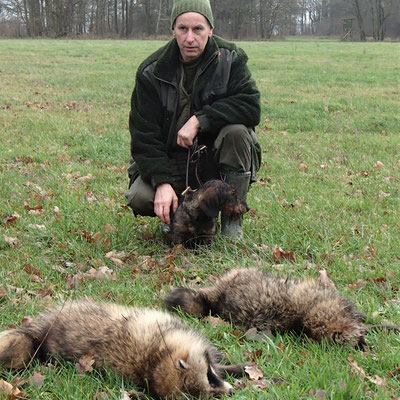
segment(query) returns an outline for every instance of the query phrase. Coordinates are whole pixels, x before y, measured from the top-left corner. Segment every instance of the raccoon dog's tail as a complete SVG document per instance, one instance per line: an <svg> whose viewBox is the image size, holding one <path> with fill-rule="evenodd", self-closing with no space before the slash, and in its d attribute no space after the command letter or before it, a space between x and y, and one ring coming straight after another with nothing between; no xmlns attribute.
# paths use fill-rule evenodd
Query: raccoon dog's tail
<svg viewBox="0 0 400 400"><path fill-rule="evenodd" d="M166 306L168 310L171 310L180 308L184 312L192 315L198 317L207 316L212 308L212 307L207 297L202 294L201 290L195 290L188 288L180 287L175 289L166 297L164 301Z"/></svg>
<svg viewBox="0 0 400 400"><path fill-rule="evenodd" d="M37 343L33 338L17 329L11 329L1 332L0 333L0 363L7 368L11 368L18 369L23 368L27 364L28 364L37 347Z"/></svg>

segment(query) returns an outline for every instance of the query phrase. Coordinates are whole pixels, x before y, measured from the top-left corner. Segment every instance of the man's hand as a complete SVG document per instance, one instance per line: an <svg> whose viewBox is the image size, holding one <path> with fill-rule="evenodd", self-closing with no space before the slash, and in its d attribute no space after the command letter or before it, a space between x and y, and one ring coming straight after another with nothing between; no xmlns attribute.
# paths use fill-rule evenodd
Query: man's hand
<svg viewBox="0 0 400 400"><path fill-rule="evenodd" d="M154 201L154 212L164 223L169 224L171 223L171 219L170 212L172 207L173 212L175 212L178 206L178 198L172 186L168 183L164 183L157 187L155 196Z"/></svg>
<svg viewBox="0 0 400 400"><path fill-rule="evenodd" d="M193 144L194 139L197 135L200 128L200 124L196 116L194 114L182 127L178 132L177 135L177 144L182 147L187 148L191 147Z"/></svg>

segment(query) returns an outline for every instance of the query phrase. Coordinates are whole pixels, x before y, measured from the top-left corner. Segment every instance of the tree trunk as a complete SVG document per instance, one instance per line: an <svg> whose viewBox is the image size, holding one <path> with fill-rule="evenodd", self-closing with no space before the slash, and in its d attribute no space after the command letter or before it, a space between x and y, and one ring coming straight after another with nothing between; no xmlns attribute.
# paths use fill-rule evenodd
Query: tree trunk
<svg viewBox="0 0 400 400"><path fill-rule="evenodd" d="M357 21L358 26L360 31L360 41L366 41L366 36L364 28L360 5L359 0L353 0L353 6L355 13Z"/></svg>

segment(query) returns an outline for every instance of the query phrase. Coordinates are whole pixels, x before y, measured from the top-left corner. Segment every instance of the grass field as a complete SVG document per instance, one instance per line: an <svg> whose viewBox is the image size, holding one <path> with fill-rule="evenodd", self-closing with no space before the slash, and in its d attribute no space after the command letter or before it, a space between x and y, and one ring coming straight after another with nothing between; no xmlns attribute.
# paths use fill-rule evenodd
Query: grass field
<svg viewBox="0 0 400 400"><path fill-rule="evenodd" d="M154 41L94 41L0 40L0 47L0 329L20 324L25 316L35 315L49 303L86 295L120 303L159 307L161 298L176 284L203 284L209 276L233 267L255 267L285 275L317 278L324 269L338 288L374 321L400 324L400 43L344 43L332 41L293 41L240 43L250 57L249 65L262 93L262 122L257 130L263 149L263 166L247 200L252 209L244 220L244 242L234 246L220 237L211 247L196 252L167 246L162 242L159 220L142 217L135 218L125 205L129 152L128 113L136 69L140 61L163 43ZM202 331L235 362L249 361L253 355L265 378L262 390L247 379L233 399L400 399L400 337L394 333L376 332L367 337L372 351L364 352L284 335L264 341L247 341L235 326L210 323L183 316L187 322ZM34 362L26 371L1 371L2 379L12 383L17 377L25 380L18 388L32 399L121 399L123 390L131 389L132 385L113 372L79 375L74 364L57 360L44 366Z"/></svg>

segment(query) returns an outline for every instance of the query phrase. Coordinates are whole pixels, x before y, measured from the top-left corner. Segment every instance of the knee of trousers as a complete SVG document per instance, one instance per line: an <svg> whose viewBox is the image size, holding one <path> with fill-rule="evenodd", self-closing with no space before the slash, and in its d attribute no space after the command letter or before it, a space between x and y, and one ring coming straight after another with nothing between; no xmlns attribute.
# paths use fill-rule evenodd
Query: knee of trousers
<svg viewBox="0 0 400 400"><path fill-rule="evenodd" d="M155 191L153 187L148 183L142 180L140 176L138 176L125 194L124 194L128 201L128 204L132 209L135 215L150 216L155 216L154 209L154 203Z"/></svg>
<svg viewBox="0 0 400 400"><path fill-rule="evenodd" d="M246 172L250 170L251 166L251 150L252 140L248 129L245 125L239 124L231 124L233 125L228 125L222 128L214 143L214 148L215 160L221 171L227 171Z"/></svg>

